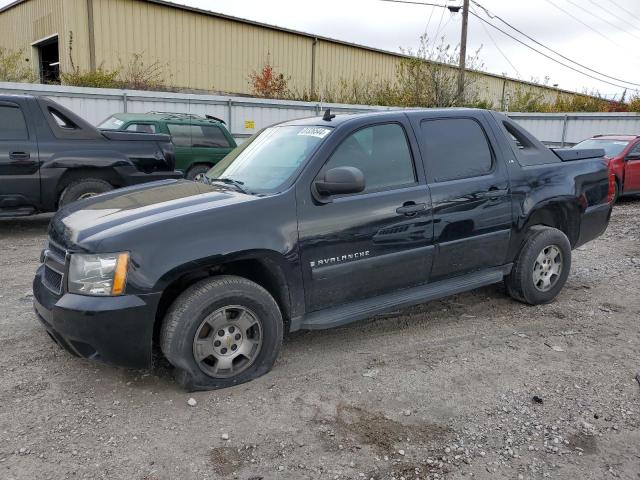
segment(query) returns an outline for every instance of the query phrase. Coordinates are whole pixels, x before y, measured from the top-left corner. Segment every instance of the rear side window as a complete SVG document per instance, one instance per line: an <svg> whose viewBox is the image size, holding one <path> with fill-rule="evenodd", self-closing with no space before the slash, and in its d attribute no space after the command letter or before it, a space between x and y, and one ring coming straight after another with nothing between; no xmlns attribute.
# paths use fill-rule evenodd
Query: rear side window
<svg viewBox="0 0 640 480"><path fill-rule="evenodd" d="M425 120L421 122L421 138L429 171L435 182L441 182L485 175L491 171L493 163L493 156L485 134L480 125L475 120L460 118L448 119Z"/></svg>
<svg viewBox="0 0 640 480"><path fill-rule="evenodd" d="M229 142L220 128L216 126L201 126L200 128L202 132L203 137L198 140L204 144L202 146L208 147L212 147L225 148L230 147Z"/></svg>
<svg viewBox="0 0 640 480"><path fill-rule="evenodd" d="M131 131L133 132L144 133L152 134L156 133L156 126L152 124L134 123L127 126L126 131Z"/></svg>
<svg viewBox="0 0 640 480"><path fill-rule="evenodd" d="M386 124L364 128L355 132L345 139L335 151L325 166L323 170L346 166L356 167L362 171L365 178L366 192L413 184L416 180L414 166L408 143L403 128L398 124Z"/></svg>
<svg viewBox="0 0 640 480"><path fill-rule="evenodd" d="M174 143L177 146L199 147L212 148L224 148L230 146L228 141L219 127L211 125L193 125L169 124L168 127Z"/></svg>
<svg viewBox="0 0 640 480"><path fill-rule="evenodd" d="M0 106L0 140L28 140L28 132L25 120L20 108L9 106Z"/></svg>

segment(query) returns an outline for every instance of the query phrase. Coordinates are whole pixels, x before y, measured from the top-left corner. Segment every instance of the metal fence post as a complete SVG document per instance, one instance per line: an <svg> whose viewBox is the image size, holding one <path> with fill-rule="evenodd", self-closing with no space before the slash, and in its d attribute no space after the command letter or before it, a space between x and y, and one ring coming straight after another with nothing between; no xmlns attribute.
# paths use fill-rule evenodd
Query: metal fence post
<svg viewBox="0 0 640 480"><path fill-rule="evenodd" d="M127 93L125 92L123 92L123 112L126 113L128 112L128 104Z"/></svg>
<svg viewBox="0 0 640 480"><path fill-rule="evenodd" d="M564 115L563 121L563 125L561 141L561 148L564 148L566 140L567 126L569 118L568 115Z"/></svg>
<svg viewBox="0 0 640 480"><path fill-rule="evenodd" d="M232 100L228 99L227 103L228 113L228 127L229 131L233 137L233 133L232 128L233 130L232 121Z"/></svg>

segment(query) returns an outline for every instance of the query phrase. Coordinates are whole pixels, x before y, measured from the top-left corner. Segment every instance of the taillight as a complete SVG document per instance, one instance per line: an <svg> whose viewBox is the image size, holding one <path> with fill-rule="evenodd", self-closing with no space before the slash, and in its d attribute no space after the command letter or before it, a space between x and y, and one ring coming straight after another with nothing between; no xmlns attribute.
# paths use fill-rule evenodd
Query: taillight
<svg viewBox="0 0 640 480"><path fill-rule="evenodd" d="M616 180L615 175L610 169L609 173L609 177L608 194L607 199L608 203L612 203L614 200L616 185Z"/></svg>

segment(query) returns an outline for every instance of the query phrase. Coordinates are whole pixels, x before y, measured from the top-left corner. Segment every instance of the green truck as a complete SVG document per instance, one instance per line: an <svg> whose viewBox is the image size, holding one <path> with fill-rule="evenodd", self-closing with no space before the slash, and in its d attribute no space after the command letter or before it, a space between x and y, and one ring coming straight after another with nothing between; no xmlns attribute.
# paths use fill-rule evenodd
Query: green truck
<svg viewBox="0 0 640 480"><path fill-rule="evenodd" d="M207 115L203 116L192 114L188 114L161 112L151 112L147 113L120 113L111 115L97 127L104 130L116 130L146 133L160 133L169 135L175 147L176 157L176 170L183 172L186 178L192 180L199 174L207 171L235 148L237 144L221 119Z"/></svg>

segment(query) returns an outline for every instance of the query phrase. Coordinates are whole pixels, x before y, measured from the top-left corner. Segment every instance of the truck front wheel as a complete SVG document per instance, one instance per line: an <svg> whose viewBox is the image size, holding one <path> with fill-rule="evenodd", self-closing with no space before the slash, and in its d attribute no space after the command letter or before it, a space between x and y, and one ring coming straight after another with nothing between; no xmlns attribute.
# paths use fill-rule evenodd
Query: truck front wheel
<svg viewBox="0 0 640 480"><path fill-rule="evenodd" d="M282 344L283 322L279 307L271 295L261 286L244 278L235 276L219 276L200 281L189 288L176 299L165 316L160 332L160 344L163 354L176 369L176 380L188 391L225 388L252 380L270 371L277 357Z"/></svg>
<svg viewBox="0 0 640 480"><path fill-rule="evenodd" d="M571 265L571 248L570 243L565 234L557 229L549 227L536 227L532 232L524 244L514 264L511 272L505 279L507 291L511 297L519 301L533 305L549 303L559 294L567 280Z"/></svg>

